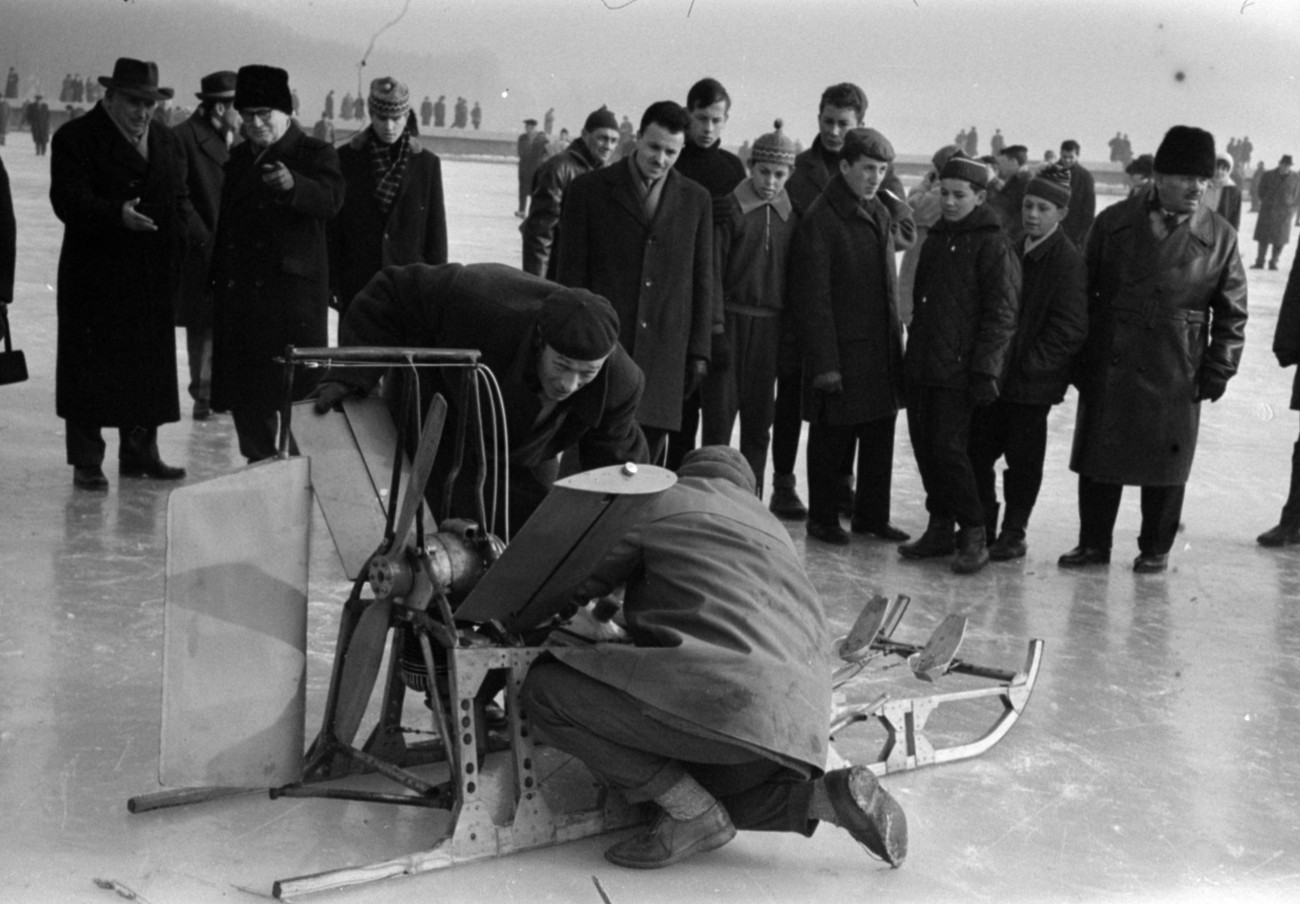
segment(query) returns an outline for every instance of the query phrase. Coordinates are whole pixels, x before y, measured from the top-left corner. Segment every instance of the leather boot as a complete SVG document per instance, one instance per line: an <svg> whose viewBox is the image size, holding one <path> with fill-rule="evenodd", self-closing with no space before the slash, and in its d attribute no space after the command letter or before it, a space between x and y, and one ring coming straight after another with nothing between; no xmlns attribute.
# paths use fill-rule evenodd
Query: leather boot
<svg viewBox="0 0 1300 904"><path fill-rule="evenodd" d="M990 558L986 543L985 527L981 526L962 528L958 533L958 551L951 564L952 571L959 574L974 574L987 565Z"/></svg>
<svg viewBox="0 0 1300 904"><path fill-rule="evenodd" d="M905 557L918 559L951 555L955 547L954 536L955 522L953 518L931 515L926 530L917 540L902 544L898 547L899 553Z"/></svg>
<svg viewBox="0 0 1300 904"><path fill-rule="evenodd" d="M1028 551L1025 541L1026 529L1029 513L1008 506L1001 532L993 543L989 545L989 556L992 561L1005 561L1024 557Z"/></svg>
<svg viewBox="0 0 1300 904"><path fill-rule="evenodd" d="M1279 524L1258 536L1257 543L1262 546L1269 547L1279 547L1300 544L1300 522L1283 516Z"/></svg>
<svg viewBox="0 0 1300 904"><path fill-rule="evenodd" d="M794 474L774 474L773 481L773 491L769 506L770 511L779 518L791 520L801 520L806 518L808 513L807 508L796 492L796 479Z"/></svg>

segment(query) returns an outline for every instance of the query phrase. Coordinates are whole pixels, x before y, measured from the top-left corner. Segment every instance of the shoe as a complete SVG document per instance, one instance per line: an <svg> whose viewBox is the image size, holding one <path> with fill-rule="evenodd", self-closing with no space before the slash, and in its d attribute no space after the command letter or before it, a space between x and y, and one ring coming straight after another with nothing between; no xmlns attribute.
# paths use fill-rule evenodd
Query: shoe
<svg viewBox="0 0 1300 904"><path fill-rule="evenodd" d="M769 505L770 511L779 518L790 520L804 520L808 514L807 508L796 492L793 475L775 475L773 485L772 495Z"/></svg>
<svg viewBox="0 0 1300 904"><path fill-rule="evenodd" d="M854 518L851 524L852 533L871 535L883 540L901 542L911 539L909 534L887 522L883 524L868 524Z"/></svg>
<svg viewBox="0 0 1300 904"><path fill-rule="evenodd" d="M1257 537L1257 543L1262 546L1269 547L1279 547L1300 544L1300 524L1289 524L1285 520Z"/></svg>
<svg viewBox="0 0 1300 904"><path fill-rule="evenodd" d="M1110 550L1082 546L1078 546L1058 558L1058 567L1079 567L1096 564L1108 564L1110 560Z"/></svg>
<svg viewBox="0 0 1300 904"><path fill-rule="evenodd" d="M1263 262L1257 262L1251 265L1250 269L1257 270L1261 270L1265 268Z"/></svg>
<svg viewBox="0 0 1300 904"><path fill-rule="evenodd" d="M194 403L192 414L193 420L207 420L212 417L213 412L208 401L204 400L199 400Z"/></svg>
<svg viewBox="0 0 1300 904"><path fill-rule="evenodd" d="M973 574L983 569L988 563L990 558L986 543L985 527L981 526L964 528L959 531L958 548L957 553L951 563L951 570L958 574Z"/></svg>
<svg viewBox="0 0 1300 904"><path fill-rule="evenodd" d="M873 854L895 868L901 866L907 856L907 825L905 815L900 805L878 782L867 766L854 766L826 773L823 780L826 790L841 826Z"/></svg>
<svg viewBox="0 0 1300 904"><path fill-rule="evenodd" d="M118 472L120 477L141 478L150 478L160 480L179 480L186 477L186 469L167 465L158 458L150 461L138 462L120 461Z"/></svg>
<svg viewBox="0 0 1300 904"><path fill-rule="evenodd" d="M721 803L715 802L708 810L691 820L679 821L664 812L649 830L613 845L605 851L605 858L610 862L620 866L637 869L652 869L666 867L695 854L717 849L733 839L737 831Z"/></svg>
<svg viewBox="0 0 1300 904"><path fill-rule="evenodd" d="M899 553L904 557L917 559L950 555L955 550L954 519L932 516L923 535L915 541L901 544L898 548Z"/></svg>
<svg viewBox="0 0 1300 904"><path fill-rule="evenodd" d="M994 561L1007 561L1024 557L1028 551L1023 532L1005 530L988 548L989 558Z"/></svg>
<svg viewBox="0 0 1300 904"><path fill-rule="evenodd" d="M1167 570L1167 554L1142 553L1134 559L1133 568L1134 573L1161 573Z"/></svg>
<svg viewBox="0 0 1300 904"><path fill-rule="evenodd" d="M87 467L76 466L74 470L74 485L79 488L90 490L106 490L109 485L108 479L99 466Z"/></svg>
<svg viewBox="0 0 1300 904"><path fill-rule="evenodd" d="M841 546L850 544L850 536L838 522L832 523L825 523L809 520L806 524L806 530L808 536L828 544Z"/></svg>
<svg viewBox="0 0 1300 904"><path fill-rule="evenodd" d="M1267 268L1271 271L1278 271L1278 264L1275 262L1270 262Z"/></svg>

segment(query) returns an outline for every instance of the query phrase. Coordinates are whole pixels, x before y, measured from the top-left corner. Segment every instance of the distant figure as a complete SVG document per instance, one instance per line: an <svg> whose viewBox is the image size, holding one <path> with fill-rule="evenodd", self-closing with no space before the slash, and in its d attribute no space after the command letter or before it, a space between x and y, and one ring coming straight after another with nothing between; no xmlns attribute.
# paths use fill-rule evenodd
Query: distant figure
<svg viewBox="0 0 1300 904"><path fill-rule="evenodd" d="M1079 163L1080 144L1073 140L1064 140L1060 146L1060 166L1069 172L1071 195L1068 211L1060 226L1075 245L1082 248L1085 237L1095 218L1096 210L1095 184L1093 175Z"/></svg>
<svg viewBox="0 0 1300 904"><path fill-rule="evenodd" d="M10 107L6 99L0 96L0 146L5 145L8 128L10 112Z"/></svg>
<svg viewBox="0 0 1300 904"><path fill-rule="evenodd" d="M352 93L348 92L344 96L341 102L340 117L343 121L348 121L354 119L354 110Z"/></svg>
<svg viewBox="0 0 1300 904"><path fill-rule="evenodd" d="M71 84L72 98L73 103L78 104L82 103L84 94L84 89L82 80L79 72L73 74L73 80Z"/></svg>
<svg viewBox="0 0 1300 904"><path fill-rule="evenodd" d="M1108 142L1110 153L1109 160L1112 162L1119 162L1122 158L1122 146L1123 142L1122 133L1117 131L1116 135ZM1230 148L1234 146L1230 142Z"/></svg>
<svg viewBox="0 0 1300 904"><path fill-rule="evenodd" d="M20 81L19 76L14 67L10 67L7 75L4 94L5 98L13 101L19 97L19 89Z"/></svg>
<svg viewBox="0 0 1300 904"><path fill-rule="evenodd" d="M612 159L616 161L622 159L631 153L635 148L637 139L630 121L625 114L619 126L620 138Z"/></svg>
<svg viewBox="0 0 1300 904"><path fill-rule="evenodd" d="M434 111L434 106L432 101L427 94L421 103L420 112L422 126L429 127Z"/></svg>
<svg viewBox="0 0 1300 904"><path fill-rule="evenodd" d="M462 129L466 127L468 120L468 105L466 99L462 97L458 97L455 108L453 127Z"/></svg>
<svg viewBox="0 0 1300 904"><path fill-rule="evenodd" d="M35 152L38 157L46 155L50 137L50 111L48 105L41 94L36 94L32 103L28 105L26 112L26 121L32 136L35 146Z"/></svg>
<svg viewBox="0 0 1300 904"><path fill-rule="evenodd" d="M543 120L543 132L548 136L552 134L554 125L555 115L554 108L549 108L544 115Z"/></svg>
<svg viewBox="0 0 1300 904"><path fill-rule="evenodd" d="M1253 146L1248 136L1244 136L1239 145L1239 151L1242 169L1249 167L1253 153Z"/></svg>
<svg viewBox="0 0 1300 904"><path fill-rule="evenodd" d="M1043 157L1043 162L1047 164L1055 162L1057 158L1056 152L1049 148L1050 149L1045 150Z"/></svg>
<svg viewBox="0 0 1300 904"><path fill-rule="evenodd" d="M66 72L61 84L61 89L58 102L66 104L72 100L72 91L71 86L72 74Z"/></svg>
<svg viewBox="0 0 1300 904"><path fill-rule="evenodd" d="M1241 200L1241 192L1233 180L1231 174L1234 161L1226 154L1219 154L1216 160L1215 176L1208 184L1201 202L1203 206L1218 213L1236 229L1240 228Z"/></svg>
<svg viewBox="0 0 1300 904"><path fill-rule="evenodd" d="M1260 186L1265 170L1265 164L1261 161L1257 165L1255 170L1250 179L1251 209L1252 212L1258 211L1260 206Z"/></svg>
<svg viewBox="0 0 1300 904"><path fill-rule="evenodd" d="M316 123L313 128L313 137L321 141L331 144L335 143L335 128L332 120L326 117L323 110L321 117Z"/></svg>
<svg viewBox="0 0 1300 904"><path fill-rule="evenodd" d="M1257 259L1250 269L1263 269L1269 246L1273 247L1268 262L1268 269L1277 270L1282 248L1289 242L1292 224L1300 198L1300 175L1292 171L1293 160L1290 154L1281 157L1277 168L1265 173L1261 179L1259 189L1260 209L1254 232L1254 239L1258 244Z"/></svg>
<svg viewBox="0 0 1300 904"><path fill-rule="evenodd" d="M366 102L359 92L353 103L353 120L360 122L364 122L367 117Z"/></svg>
<svg viewBox="0 0 1300 904"><path fill-rule="evenodd" d="M471 123L474 130L479 130L482 122L482 110L480 104L476 101L473 106L470 113Z"/></svg>
<svg viewBox="0 0 1300 904"><path fill-rule="evenodd" d="M1134 159L1126 166L1125 171L1128 176L1130 185L1129 198L1145 192L1153 177L1154 171L1152 154L1143 154Z"/></svg>
<svg viewBox="0 0 1300 904"><path fill-rule="evenodd" d="M446 108L445 95L441 95L433 106L433 123L434 127L441 128L445 127L446 115Z"/></svg>
<svg viewBox="0 0 1300 904"><path fill-rule="evenodd" d="M966 153L971 157L975 158L979 156L978 149L979 143L977 129L973 124L967 133Z"/></svg>
<svg viewBox="0 0 1300 904"><path fill-rule="evenodd" d="M1127 133L1124 133L1122 139L1121 153L1120 162L1126 165L1133 159L1132 145Z"/></svg>
<svg viewBox="0 0 1300 904"><path fill-rule="evenodd" d="M538 120L532 118L524 119L525 131L517 137L517 153L518 205L515 215L522 219L527 216L529 199L532 190L533 178L545 157L546 137L537 131Z"/></svg>
<svg viewBox="0 0 1300 904"><path fill-rule="evenodd" d="M90 104L95 102L98 98L98 87L91 77L87 76L83 82L83 96L86 103Z"/></svg>
<svg viewBox="0 0 1300 904"><path fill-rule="evenodd" d="M965 129L963 129L954 137L954 142L965 154L968 144L968 135Z"/></svg>
<svg viewBox="0 0 1300 904"><path fill-rule="evenodd" d="M333 120L334 116L334 91L331 89L326 96L324 106L324 118Z"/></svg>
<svg viewBox="0 0 1300 904"><path fill-rule="evenodd" d="M559 135L552 141L548 143L547 154L551 157L563 152L571 143L571 139L570 134L567 128L561 128Z"/></svg>
<svg viewBox="0 0 1300 904"><path fill-rule="evenodd" d="M1005 145L1005 140L1001 133L1000 129L996 129L994 135L990 141L991 152L995 157L1000 155Z"/></svg>

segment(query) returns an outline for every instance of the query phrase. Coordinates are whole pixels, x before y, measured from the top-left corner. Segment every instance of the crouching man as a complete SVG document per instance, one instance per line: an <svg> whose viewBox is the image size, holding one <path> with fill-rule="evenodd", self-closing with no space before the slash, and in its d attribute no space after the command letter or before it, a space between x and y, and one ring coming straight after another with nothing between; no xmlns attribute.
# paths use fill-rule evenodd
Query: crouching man
<svg viewBox="0 0 1300 904"><path fill-rule="evenodd" d="M685 456L675 485L662 493L574 594L583 602L624 586L623 615L632 644L602 644L602 657L571 657L560 647L532 667L522 689L522 704L538 736L584 762L599 779L634 802L653 801L664 811L650 828L607 849L606 859L623 867L660 868L728 843L739 828L812 834L821 820L843 827L875 855L897 867L906 857L907 833L904 812L864 765L824 773L830 714L830 644L821 603L784 528L756 497L754 472L737 449L708 445Z"/></svg>

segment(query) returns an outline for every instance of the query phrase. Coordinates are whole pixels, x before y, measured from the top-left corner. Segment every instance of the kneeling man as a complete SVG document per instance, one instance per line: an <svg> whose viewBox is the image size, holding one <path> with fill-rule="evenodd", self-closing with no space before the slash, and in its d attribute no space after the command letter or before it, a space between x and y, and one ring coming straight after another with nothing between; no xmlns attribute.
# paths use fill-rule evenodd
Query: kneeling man
<svg viewBox="0 0 1300 904"><path fill-rule="evenodd" d="M823 608L786 530L756 497L754 474L739 450L711 445L686 455L674 486L660 494L573 595L581 603L625 586L623 613L632 644L605 644L600 657L569 656L563 647L533 665L523 686L521 702L539 737L582 760L598 778L633 802L654 801L664 812L650 828L607 849L605 858L626 868L658 868L728 843L739 828L812 834L821 819L844 828L875 855L896 867L907 855L906 817L865 765L824 773L830 713L830 645Z"/></svg>

